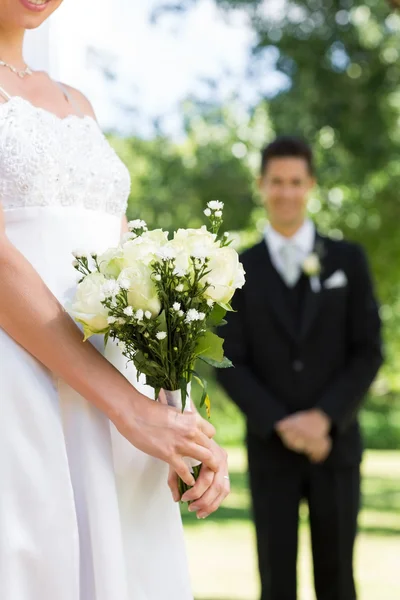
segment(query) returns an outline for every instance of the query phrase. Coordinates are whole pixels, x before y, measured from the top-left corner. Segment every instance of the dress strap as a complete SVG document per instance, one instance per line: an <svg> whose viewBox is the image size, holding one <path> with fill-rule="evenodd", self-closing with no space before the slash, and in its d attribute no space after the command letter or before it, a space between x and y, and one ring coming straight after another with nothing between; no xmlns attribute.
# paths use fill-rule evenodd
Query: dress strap
<svg viewBox="0 0 400 600"><path fill-rule="evenodd" d="M84 117L84 113L82 111L79 107L78 104L67 88L63 84L59 82L55 82L61 90L63 93L66 99L70 104L74 110L78 117Z"/></svg>
<svg viewBox="0 0 400 600"><path fill-rule="evenodd" d="M8 102L11 98L11 96L7 93L5 89L0 86L0 95L2 95Z"/></svg>

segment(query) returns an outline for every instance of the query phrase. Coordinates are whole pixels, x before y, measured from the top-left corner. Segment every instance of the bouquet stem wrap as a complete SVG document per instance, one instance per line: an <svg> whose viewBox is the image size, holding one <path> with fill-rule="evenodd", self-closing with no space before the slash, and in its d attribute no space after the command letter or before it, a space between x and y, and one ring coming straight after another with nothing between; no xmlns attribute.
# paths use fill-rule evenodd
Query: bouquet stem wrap
<svg viewBox="0 0 400 600"><path fill-rule="evenodd" d="M181 390L173 390L175 391L164 390L166 397L168 405L177 409L182 412L182 399ZM194 468L202 464L197 460L185 456L184 460L191 470L192 473L194 473ZM186 401L185 407L183 412L192 412L192 407L190 395L188 394Z"/></svg>

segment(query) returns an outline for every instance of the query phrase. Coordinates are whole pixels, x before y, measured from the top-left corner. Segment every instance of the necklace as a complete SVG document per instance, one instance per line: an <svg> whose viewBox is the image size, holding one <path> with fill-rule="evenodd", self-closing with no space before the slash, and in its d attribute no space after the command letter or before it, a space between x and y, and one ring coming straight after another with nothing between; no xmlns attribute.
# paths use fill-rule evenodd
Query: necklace
<svg viewBox="0 0 400 600"><path fill-rule="evenodd" d="M28 75L32 75L33 73L29 66L27 66L22 70L18 69L12 65L0 59L0 66L3 66L8 68L13 72L19 76L21 78L23 78Z"/></svg>

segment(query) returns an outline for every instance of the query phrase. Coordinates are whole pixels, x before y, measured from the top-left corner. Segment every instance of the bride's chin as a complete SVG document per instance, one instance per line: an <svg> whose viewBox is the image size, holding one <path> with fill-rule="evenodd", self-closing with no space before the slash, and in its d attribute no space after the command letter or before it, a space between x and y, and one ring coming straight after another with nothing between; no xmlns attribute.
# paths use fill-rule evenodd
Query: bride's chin
<svg viewBox="0 0 400 600"><path fill-rule="evenodd" d="M28 30L36 29L54 13L58 7L62 4L63 0L48 0L44 5L36 4L27 0L18 0L23 10L23 27Z"/></svg>

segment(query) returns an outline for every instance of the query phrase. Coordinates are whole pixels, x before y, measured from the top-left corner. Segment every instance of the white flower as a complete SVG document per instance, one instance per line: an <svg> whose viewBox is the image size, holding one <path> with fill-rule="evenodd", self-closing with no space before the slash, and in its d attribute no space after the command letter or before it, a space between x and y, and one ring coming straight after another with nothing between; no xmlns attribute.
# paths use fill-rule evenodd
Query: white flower
<svg viewBox="0 0 400 600"><path fill-rule="evenodd" d="M124 325L126 322L126 320L122 318L118 318L116 322L117 325Z"/></svg>
<svg viewBox="0 0 400 600"><path fill-rule="evenodd" d="M208 208L212 210L213 211L222 211L224 207L224 203L220 201L216 200L215 201L211 201L207 203Z"/></svg>
<svg viewBox="0 0 400 600"><path fill-rule="evenodd" d="M145 311L145 314L144 312L146 319L151 319L152 317L152 313L149 311Z"/></svg>
<svg viewBox="0 0 400 600"><path fill-rule="evenodd" d="M156 274L154 277L154 278L157 282L161 281L162 278L160 274Z"/></svg>
<svg viewBox="0 0 400 600"><path fill-rule="evenodd" d="M205 314L204 313L200 313L195 309L189 309L186 314L185 322L188 323L192 323L190 322L202 320L205 316Z"/></svg>
<svg viewBox="0 0 400 600"><path fill-rule="evenodd" d="M181 309L178 313L179 318L180 317L183 317L184 315L184 313Z"/></svg>
<svg viewBox="0 0 400 600"><path fill-rule="evenodd" d="M193 244L193 246L191 252L191 256L200 260L204 262L205 259L209 256L210 252L210 249L204 244L201 243L197 244Z"/></svg>
<svg viewBox="0 0 400 600"><path fill-rule="evenodd" d="M225 232L223 235L223 237L228 238L230 236L229 232Z"/></svg>
<svg viewBox="0 0 400 600"><path fill-rule="evenodd" d="M215 213L215 217L217 218L221 218L223 213L221 212L223 211L216 211Z"/></svg>
<svg viewBox="0 0 400 600"><path fill-rule="evenodd" d="M152 271L151 267L143 263L139 262L135 266L123 269L118 280L125 280L129 281L129 287L127 291L127 297L129 305L135 310L149 311L152 316L157 316L161 309L161 304L154 281L152 279Z"/></svg>
<svg viewBox="0 0 400 600"><path fill-rule="evenodd" d="M213 307L215 303L212 299L208 298L210 299L207 299L207 303L209 307Z"/></svg>
<svg viewBox="0 0 400 600"><path fill-rule="evenodd" d="M108 279L110 280L106 280L101 289L101 291L104 296L104 298L114 298L120 291L120 286L118 282L114 279Z"/></svg>
<svg viewBox="0 0 400 600"><path fill-rule="evenodd" d="M204 320L206 316L205 313L201 312L199 312L198 315L198 320Z"/></svg>
<svg viewBox="0 0 400 600"><path fill-rule="evenodd" d="M115 324L117 322L117 318L113 316L109 316L107 320L108 324L113 325L111 324Z"/></svg>
<svg viewBox="0 0 400 600"><path fill-rule="evenodd" d="M231 299L236 289L242 288L245 282L245 274L242 263L240 263L238 254L232 247L220 247L213 255L208 265L210 272L207 276L207 282L209 286L205 293L205 297L219 303L228 303Z"/></svg>
<svg viewBox="0 0 400 600"><path fill-rule="evenodd" d="M184 285L182 284L178 284L180 285L176 286L176 288L175 288L178 293L179 291L179 293L184 291Z"/></svg>
<svg viewBox="0 0 400 600"><path fill-rule="evenodd" d="M72 254L75 258L87 258L87 253L85 250L81 249L77 249L73 251Z"/></svg>
<svg viewBox="0 0 400 600"><path fill-rule="evenodd" d="M188 257L193 256L197 256L201 257L210 255L220 245L216 241L216 235L207 230L206 226L203 226L198 229L180 229L175 233L174 238L169 244L179 252L183 252Z"/></svg>
<svg viewBox="0 0 400 600"><path fill-rule="evenodd" d="M158 340L163 340L167 337L167 333L163 331L159 332L157 332L156 336Z"/></svg>
<svg viewBox="0 0 400 600"><path fill-rule="evenodd" d="M131 240L136 238L137 236L136 234L132 232L128 232L123 235L121 240L122 244L123 244Z"/></svg>
<svg viewBox="0 0 400 600"><path fill-rule="evenodd" d="M120 287L124 290L129 290L130 286L130 282L128 278L120 278L119 283Z"/></svg>
<svg viewBox="0 0 400 600"><path fill-rule="evenodd" d="M181 308L181 304L179 302L175 302L172 307L174 311L179 312Z"/></svg>
<svg viewBox="0 0 400 600"><path fill-rule="evenodd" d="M106 280L102 274L96 272L85 277L82 282L78 285L77 290L69 311L73 318L84 325L86 337L93 334L102 332L109 328L107 323L108 313L107 308L101 303L102 293L102 289Z"/></svg>
<svg viewBox="0 0 400 600"><path fill-rule="evenodd" d="M168 237L168 233L159 229L152 231L143 233L141 236L124 243L122 247L123 257L123 267L127 268L128 267L135 266L137 262L143 262L148 265L158 259L157 255L161 248L167 243Z"/></svg>
<svg viewBox="0 0 400 600"><path fill-rule="evenodd" d="M126 343L121 341L118 342L118 347L120 348L121 352L125 352L126 350Z"/></svg>
<svg viewBox="0 0 400 600"><path fill-rule="evenodd" d="M303 271L307 276L311 277L320 275L321 270L321 266L319 256L315 253L311 253L304 261L302 267Z"/></svg>
<svg viewBox="0 0 400 600"><path fill-rule="evenodd" d="M134 230L141 229L147 230L147 225L145 221L138 219L128 222L128 227L130 230Z"/></svg>
<svg viewBox="0 0 400 600"><path fill-rule="evenodd" d="M144 311L142 309L138 309L135 314L135 318L139 321L142 321L144 316Z"/></svg>
<svg viewBox="0 0 400 600"><path fill-rule="evenodd" d="M173 271L173 274L179 278L184 277L186 274L186 270L183 268L179 268L181 267L176 266Z"/></svg>
<svg viewBox="0 0 400 600"><path fill-rule="evenodd" d="M99 256L98 256L97 260L99 267L100 272L105 275L112 278L117 279L123 267L123 260L122 262L123 254L121 248L111 248Z"/></svg>
<svg viewBox="0 0 400 600"><path fill-rule="evenodd" d="M127 306L123 311L126 316L131 317L133 316L134 312L132 306Z"/></svg>
<svg viewBox="0 0 400 600"><path fill-rule="evenodd" d="M79 266L79 264L78 260L74 260L72 263L73 267L75 268Z"/></svg>
<svg viewBox="0 0 400 600"><path fill-rule="evenodd" d="M164 245L166 246L163 246L158 250L157 255L158 257L165 261L168 260L172 260L176 258L177 254L176 250L172 247L168 245Z"/></svg>
<svg viewBox="0 0 400 600"><path fill-rule="evenodd" d="M204 212L205 216L210 217L211 215L211 210L208 208L204 210Z"/></svg>

